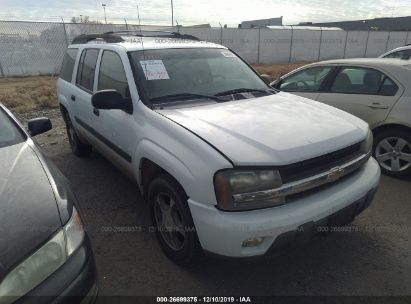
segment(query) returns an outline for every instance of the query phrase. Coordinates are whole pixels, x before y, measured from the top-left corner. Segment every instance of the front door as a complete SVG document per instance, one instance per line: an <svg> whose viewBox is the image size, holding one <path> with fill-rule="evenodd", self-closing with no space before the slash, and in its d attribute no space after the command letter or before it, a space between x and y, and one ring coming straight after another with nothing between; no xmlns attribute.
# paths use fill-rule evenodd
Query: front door
<svg viewBox="0 0 411 304"><path fill-rule="evenodd" d="M363 67L353 67L340 67L333 80L328 92L321 92L318 97L318 101L325 103L350 113L366 121L372 127L385 120L390 111L403 92L402 88L383 72L371 68Z"/></svg>

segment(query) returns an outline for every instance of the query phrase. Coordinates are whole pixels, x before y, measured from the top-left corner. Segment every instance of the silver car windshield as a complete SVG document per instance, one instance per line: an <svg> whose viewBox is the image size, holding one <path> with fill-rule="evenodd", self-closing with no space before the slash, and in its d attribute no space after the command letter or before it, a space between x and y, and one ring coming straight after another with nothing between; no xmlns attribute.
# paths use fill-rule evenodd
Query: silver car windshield
<svg viewBox="0 0 411 304"><path fill-rule="evenodd" d="M179 98L184 99L213 99L218 102L218 97L229 94L249 92L260 94L271 89L252 69L233 53L226 49L214 49L199 48L195 49L161 49L130 52L130 57L138 90L145 100L154 103L165 103L174 101Z"/></svg>

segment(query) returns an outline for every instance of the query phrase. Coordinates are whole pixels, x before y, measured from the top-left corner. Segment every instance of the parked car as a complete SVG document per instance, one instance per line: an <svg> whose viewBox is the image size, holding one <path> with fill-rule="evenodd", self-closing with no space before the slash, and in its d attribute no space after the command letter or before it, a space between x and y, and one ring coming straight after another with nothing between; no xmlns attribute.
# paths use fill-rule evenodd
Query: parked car
<svg viewBox="0 0 411 304"><path fill-rule="evenodd" d="M319 231L318 226L347 224L370 204L379 182L380 170L376 161L371 157L372 135L366 123L350 114L314 101L286 93L277 93L249 66L233 52L223 46L198 40L194 37L175 33L127 33L78 36L68 48L57 84L58 98L73 152L79 156L87 156L94 147L135 181L149 205L154 230L165 253L176 262L183 264L192 263L202 251L228 257L245 257L265 255L287 245L304 241Z"/></svg>
<svg viewBox="0 0 411 304"><path fill-rule="evenodd" d="M31 119L28 123L29 134L25 132L15 118L4 106L0 104L0 251L0 303L68 303L78 303L82 300L86 303L94 301L97 291L95 264L90 243L84 230L77 202L66 180L57 168L44 156L30 137L48 131L51 127L51 121L46 118Z"/></svg>
<svg viewBox="0 0 411 304"><path fill-rule="evenodd" d="M342 59L316 63L304 66L291 72L272 83L272 86L282 91L289 92L321 102L348 112L368 122L374 134L374 141L373 154L378 161L384 173L393 176L402 176L411 174L411 67L407 61L396 59Z"/></svg>
<svg viewBox="0 0 411 304"><path fill-rule="evenodd" d="M405 46L399 47L385 53L379 56L379 58L395 58L408 60L411 56L411 45L407 45Z"/></svg>

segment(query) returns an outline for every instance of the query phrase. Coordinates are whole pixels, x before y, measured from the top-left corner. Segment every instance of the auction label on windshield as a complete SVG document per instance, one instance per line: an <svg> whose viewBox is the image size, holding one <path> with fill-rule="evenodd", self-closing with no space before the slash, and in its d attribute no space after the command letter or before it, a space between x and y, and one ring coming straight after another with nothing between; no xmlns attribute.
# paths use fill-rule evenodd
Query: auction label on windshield
<svg viewBox="0 0 411 304"><path fill-rule="evenodd" d="M169 79L169 76L167 71L162 60L141 60L140 63L144 72L145 76L147 80L164 80Z"/></svg>

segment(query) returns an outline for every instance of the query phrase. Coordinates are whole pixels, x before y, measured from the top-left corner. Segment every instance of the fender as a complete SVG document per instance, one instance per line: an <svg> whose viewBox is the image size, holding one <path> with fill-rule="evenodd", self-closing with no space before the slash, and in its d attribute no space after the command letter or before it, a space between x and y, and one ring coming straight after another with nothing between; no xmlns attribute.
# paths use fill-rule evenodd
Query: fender
<svg viewBox="0 0 411 304"><path fill-rule="evenodd" d="M156 164L166 171L171 175L177 180L179 181L188 196L191 197L192 195L193 189L192 185L195 181L195 177L189 168L176 156L154 142L148 139L143 139L137 146L134 158L134 170L139 173L136 176L136 178L141 191L142 178L141 173L141 163L144 158L148 159Z"/></svg>

